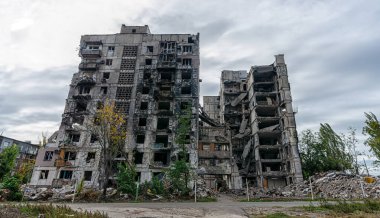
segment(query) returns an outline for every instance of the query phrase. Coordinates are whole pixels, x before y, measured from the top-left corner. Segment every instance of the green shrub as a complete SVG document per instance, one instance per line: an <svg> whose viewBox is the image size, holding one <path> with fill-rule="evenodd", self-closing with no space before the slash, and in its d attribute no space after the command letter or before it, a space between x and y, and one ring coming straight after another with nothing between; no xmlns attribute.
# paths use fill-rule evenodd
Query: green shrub
<svg viewBox="0 0 380 218"><path fill-rule="evenodd" d="M11 201L20 201L22 198L22 194L20 191L20 181L18 178L14 177L5 177L3 180L2 186L4 189L8 189L10 192L11 193L7 196L6 200Z"/></svg>
<svg viewBox="0 0 380 218"><path fill-rule="evenodd" d="M119 169L116 180L117 184L117 188L121 193L128 194L134 196L136 193L137 188L136 181L137 174L134 165L127 164L125 165L119 165L118 168Z"/></svg>

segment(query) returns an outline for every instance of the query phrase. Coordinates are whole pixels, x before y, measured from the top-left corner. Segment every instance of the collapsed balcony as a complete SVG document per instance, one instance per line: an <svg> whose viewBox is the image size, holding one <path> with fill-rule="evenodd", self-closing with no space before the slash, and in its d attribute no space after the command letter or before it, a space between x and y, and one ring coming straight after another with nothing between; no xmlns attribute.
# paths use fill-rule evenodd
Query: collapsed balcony
<svg viewBox="0 0 380 218"><path fill-rule="evenodd" d="M268 83L254 83L254 92L273 92L277 91L275 89L274 83L270 82Z"/></svg>
<svg viewBox="0 0 380 218"><path fill-rule="evenodd" d="M276 103L275 97L265 96L256 96L256 105L254 106L259 107L274 107L278 106L277 101Z"/></svg>
<svg viewBox="0 0 380 218"><path fill-rule="evenodd" d="M259 151L260 158L262 163L267 162L279 162L283 161L281 159L280 152L279 148L269 148L271 149L260 148Z"/></svg>
<svg viewBox="0 0 380 218"><path fill-rule="evenodd" d="M98 68L98 64L95 62L81 62L78 67L80 69L78 70L85 71L96 71Z"/></svg>

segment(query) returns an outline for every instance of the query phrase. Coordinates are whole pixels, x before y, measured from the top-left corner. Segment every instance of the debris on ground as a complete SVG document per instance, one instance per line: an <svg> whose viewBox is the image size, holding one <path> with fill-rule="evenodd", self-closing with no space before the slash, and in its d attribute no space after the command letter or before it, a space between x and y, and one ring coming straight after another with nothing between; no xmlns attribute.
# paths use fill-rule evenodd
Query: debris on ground
<svg viewBox="0 0 380 218"><path fill-rule="evenodd" d="M300 183L295 183L282 188L278 188L265 190L254 188L250 188L250 196L258 198L263 197L275 197L298 198L311 198L311 189L313 192L313 196L316 198L350 199L372 198L376 199L380 198L380 178L378 177L364 176L349 174L342 172L337 172L329 172L317 174L311 177L310 180L306 180Z"/></svg>

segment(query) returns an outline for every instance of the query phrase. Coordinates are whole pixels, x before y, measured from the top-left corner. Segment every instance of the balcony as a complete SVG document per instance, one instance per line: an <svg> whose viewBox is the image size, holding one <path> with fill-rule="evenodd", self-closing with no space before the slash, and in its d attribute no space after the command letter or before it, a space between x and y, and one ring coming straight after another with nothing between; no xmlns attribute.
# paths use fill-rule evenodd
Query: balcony
<svg viewBox="0 0 380 218"><path fill-rule="evenodd" d="M177 62L166 62L162 61L162 62L157 63L157 68L176 68L177 66Z"/></svg>
<svg viewBox="0 0 380 218"><path fill-rule="evenodd" d="M155 143L151 145L151 148L154 149L169 149L168 144L160 143Z"/></svg>
<svg viewBox="0 0 380 218"><path fill-rule="evenodd" d="M95 71L99 68L98 67L97 63L93 62L86 63L82 62L83 63L80 63L78 67L80 69L78 70L87 71Z"/></svg>
<svg viewBox="0 0 380 218"><path fill-rule="evenodd" d="M81 49L80 54L81 57L86 58L97 58L101 57L101 50L95 49L96 50L90 49Z"/></svg>
<svg viewBox="0 0 380 218"><path fill-rule="evenodd" d="M78 95L73 95L72 98L76 100L81 100L86 101L91 100L91 95L87 94L76 94Z"/></svg>
<svg viewBox="0 0 380 218"><path fill-rule="evenodd" d="M213 151L203 150L199 150L198 153L198 157L201 158L216 158L221 159L230 158L230 151Z"/></svg>

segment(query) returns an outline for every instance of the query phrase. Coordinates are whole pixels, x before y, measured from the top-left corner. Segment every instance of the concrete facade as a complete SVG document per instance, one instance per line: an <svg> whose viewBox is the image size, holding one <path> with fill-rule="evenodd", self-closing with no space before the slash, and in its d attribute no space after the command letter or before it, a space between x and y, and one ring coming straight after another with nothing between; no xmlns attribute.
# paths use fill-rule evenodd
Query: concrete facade
<svg viewBox="0 0 380 218"><path fill-rule="evenodd" d="M79 131L73 128L74 123L85 126L92 118L99 105L107 99L114 101L116 109L127 116L127 138L124 149L115 160L115 166L122 161L129 161L136 164L139 182L146 181L168 168L171 162L177 159L179 147L175 142L178 117L184 108L190 107L192 112L191 127L186 146L192 168L197 168L199 80L199 34L151 34L148 26L128 26L122 25L120 33L105 35L85 35L81 37L79 54L82 59L77 71L73 76L60 127L55 142L51 143L42 150L35 167L31 185L59 185L78 182L84 179L86 186L98 186L100 150L97 141L87 131ZM42 170L49 170L49 177L41 176ZM54 155L46 160L45 156L52 151Z"/></svg>

